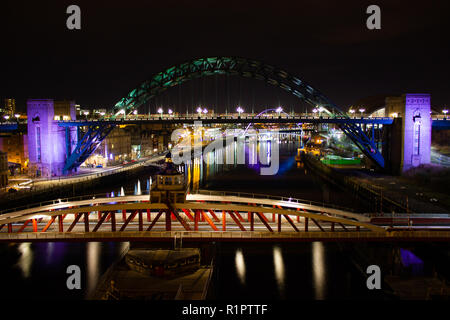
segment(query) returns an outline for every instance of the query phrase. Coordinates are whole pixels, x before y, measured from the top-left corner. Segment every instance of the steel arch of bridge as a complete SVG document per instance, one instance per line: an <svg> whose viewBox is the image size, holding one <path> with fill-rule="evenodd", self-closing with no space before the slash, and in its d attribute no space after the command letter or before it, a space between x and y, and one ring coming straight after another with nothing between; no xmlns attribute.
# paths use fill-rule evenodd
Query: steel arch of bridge
<svg viewBox="0 0 450 320"><path fill-rule="evenodd" d="M283 70L260 61L238 57L209 57L189 61L169 68L156 74L150 79L131 91L128 95L120 100L113 108L113 119L122 113L129 114L155 96L169 88L179 85L190 80L213 75L235 75L264 81L269 84L280 88L292 94L310 105L322 107L333 117L348 117L346 113L341 110L324 95L299 78ZM366 135L360 127L353 123L345 123L339 125L342 131L350 138L366 156L373 160L379 167L384 168L384 159L377 148L374 140ZM94 137L91 142L92 146L82 148L83 139L78 143L77 148L80 152L69 157L64 168L65 172L78 167L100 144L101 140ZM105 136L101 127L90 127L90 132L95 131L97 136Z"/></svg>

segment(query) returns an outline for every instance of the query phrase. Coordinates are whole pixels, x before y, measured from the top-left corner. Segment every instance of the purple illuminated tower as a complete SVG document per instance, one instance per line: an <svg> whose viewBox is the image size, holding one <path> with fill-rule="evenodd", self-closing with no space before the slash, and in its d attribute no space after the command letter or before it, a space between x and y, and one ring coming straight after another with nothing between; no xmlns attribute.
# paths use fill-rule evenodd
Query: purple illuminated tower
<svg viewBox="0 0 450 320"><path fill-rule="evenodd" d="M68 153L72 152L77 142L77 135L76 128L66 128L58 126L57 120L72 120L76 119L75 101L55 101L51 99L28 99L27 104L28 130L29 169L30 175L48 177L63 175L62 172Z"/></svg>
<svg viewBox="0 0 450 320"><path fill-rule="evenodd" d="M390 146L390 162L393 170L400 173L417 166L430 163L431 145L431 135L430 94L405 94L400 97L390 97L386 98L386 115L390 116L395 118L392 132L391 141L388 141Z"/></svg>

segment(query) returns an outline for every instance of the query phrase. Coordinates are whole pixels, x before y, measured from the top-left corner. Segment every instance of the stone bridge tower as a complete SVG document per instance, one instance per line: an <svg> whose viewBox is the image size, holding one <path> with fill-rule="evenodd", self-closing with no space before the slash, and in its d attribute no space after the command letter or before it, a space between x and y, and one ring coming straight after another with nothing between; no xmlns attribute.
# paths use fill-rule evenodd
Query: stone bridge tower
<svg viewBox="0 0 450 320"><path fill-rule="evenodd" d="M29 171L32 176L38 176L49 177L62 175L65 162L67 157L73 150L77 142L77 133L76 128L66 128L58 126L57 120L75 120L76 116L75 101L55 101L51 99L29 99L27 102L28 142L29 156Z"/></svg>
<svg viewBox="0 0 450 320"><path fill-rule="evenodd" d="M430 163L431 147L431 136L432 124L431 119L430 94L405 94L400 97L386 97L385 114L395 118L391 129L387 131L388 136L384 139L387 145L384 154L385 159L391 171L395 173L401 173L413 167Z"/></svg>

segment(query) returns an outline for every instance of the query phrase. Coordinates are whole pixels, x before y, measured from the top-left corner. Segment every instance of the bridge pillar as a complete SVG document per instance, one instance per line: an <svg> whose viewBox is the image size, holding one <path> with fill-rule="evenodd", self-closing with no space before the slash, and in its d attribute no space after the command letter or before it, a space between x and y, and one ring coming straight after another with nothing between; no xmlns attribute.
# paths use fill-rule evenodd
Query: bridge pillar
<svg viewBox="0 0 450 320"><path fill-rule="evenodd" d="M387 145L383 149L384 157L387 161L387 169L393 173L399 174L411 168L430 163L431 147L431 135L430 94L405 94L400 97L387 97L385 103L385 110L386 116L390 116L395 118L393 123L390 129L386 131L387 136L384 140Z"/></svg>
<svg viewBox="0 0 450 320"><path fill-rule="evenodd" d="M28 122L27 126L28 132L29 171L32 176L39 175L45 177L57 176L62 175L65 161L75 147L77 140L76 128L67 129L58 126L57 120L76 120L75 101L55 101L51 99L29 99L27 102L27 112Z"/></svg>

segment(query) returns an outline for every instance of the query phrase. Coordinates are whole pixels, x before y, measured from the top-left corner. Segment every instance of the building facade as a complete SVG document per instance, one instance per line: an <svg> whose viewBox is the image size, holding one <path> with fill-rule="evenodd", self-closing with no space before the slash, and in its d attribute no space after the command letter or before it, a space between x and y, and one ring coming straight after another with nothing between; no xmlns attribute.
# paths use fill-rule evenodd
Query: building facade
<svg viewBox="0 0 450 320"><path fill-rule="evenodd" d="M4 152L0 151L0 188L5 188L8 184L8 163L7 154Z"/></svg>
<svg viewBox="0 0 450 320"><path fill-rule="evenodd" d="M3 116L1 117L7 116L11 119L14 117L16 108L15 99L7 98L8 99L4 99L4 104L2 108L0 108L0 114Z"/></svg>
<svg viewBox="0 0 450 320"><path fill-rule="evenodd" d="M18 133L8 136L0 137L0 150L7 153L7 159L10 165L13 165L15 168L14 173L23 173L27 172L29 159L28 150L28 136L22 133Z"/></svg>
<svg viewBox="0 0 450 320"><path fill-rule="evenodd" d="M413 167L416 167L422 164L429 164L431 153L431 134L432 130L431 113L431 106L430 108L431 99L429 94L405 94L400 97L386 97L386 114L395 118L392 128L392 132L388 142L390 146L389 153L390 163L394 172L403 172Z"/></svg>
<svg viewBox="0 0 450 320"><path fill-rule="evenodd" d="M27 104L28 130L29 175L34 176L38 176L49 177L62 175L66 159L76 146L77 140L77 133L76 128L66 128L58 126L57 120L75 120L76 116L75 101L55 101L52 99L28 99Z"/></svg>

